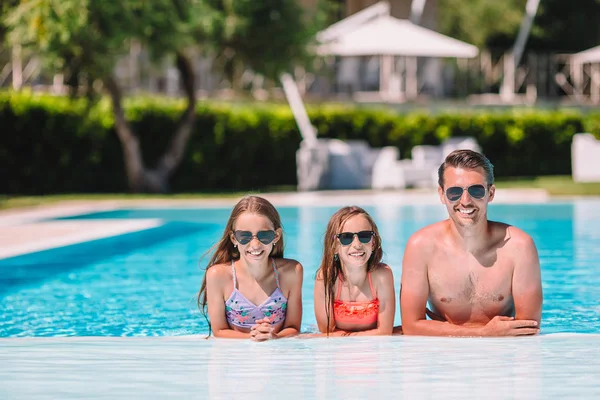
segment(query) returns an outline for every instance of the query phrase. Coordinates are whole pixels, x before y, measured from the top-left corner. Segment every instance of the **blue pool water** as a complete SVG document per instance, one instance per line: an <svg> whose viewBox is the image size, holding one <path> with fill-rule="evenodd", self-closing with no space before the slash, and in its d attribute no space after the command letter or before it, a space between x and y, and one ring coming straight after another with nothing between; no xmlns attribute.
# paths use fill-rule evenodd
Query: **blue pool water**
<svg viewBox="0 0 600 400"><path fill-rule="evenodd" d="M148 230L24 255L0 260L0 337L107 336L178 336L208 333L207 324L195 305L195 296L199 288L207 258L199 260L220 236L231 207L203 209L130 209L75 216L67 219L134 219L157 218L164 220L164 225ZM580 200L542 204L512 205L490 205L490 218L514 224L532 235L537 245L541 260L544 297L542 334L563 333L600 333L600 200ZM312 296L314 275L319 262L323 233L328 219L338 207L279 207L285 231L285 256L302 262L305 269L303 330L313 331L315 323ZM403 250L408 237L419 228L446 217L445 210L441 205L378 205L366 207L378 224L383 241L384 259L394 270L396 292L399 287ZM400 323L399 308L396 317L396 324Z"/></svg>

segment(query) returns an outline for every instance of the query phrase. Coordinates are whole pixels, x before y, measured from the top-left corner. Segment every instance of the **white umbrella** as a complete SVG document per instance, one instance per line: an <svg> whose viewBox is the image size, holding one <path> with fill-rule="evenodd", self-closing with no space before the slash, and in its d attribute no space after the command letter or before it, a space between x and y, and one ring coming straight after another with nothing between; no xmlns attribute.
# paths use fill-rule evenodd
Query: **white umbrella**
<svg viewBox="0 0 600 400"><path fill-rule="evenodd" d="M572 55L572 59L576 62L581 64L588 63L600 63L600 46L595 47Z"/></svg>
<svg viewBox="0 0 600 400"><path fill-rule="evenodd" d="M590 69L590 95L592 102L596 104L600 103L600 46L595 47L575 54L571 55L571 75L572 75L576 98L582 96L584 89L584 81L583 64L591 64Z"/></svg>
<svg viewBox="0 0 600 400"><path fill-rule="evenodd" d="M318 54L325 55L358 56L379 55L402 56L431 57L471 58L478 55L477 47L441 34L434 31L414 24L409 21L395 18L388 15L382 15L361 25L351 32L343 33L334 40L321 44L318 48Z"/></svg>

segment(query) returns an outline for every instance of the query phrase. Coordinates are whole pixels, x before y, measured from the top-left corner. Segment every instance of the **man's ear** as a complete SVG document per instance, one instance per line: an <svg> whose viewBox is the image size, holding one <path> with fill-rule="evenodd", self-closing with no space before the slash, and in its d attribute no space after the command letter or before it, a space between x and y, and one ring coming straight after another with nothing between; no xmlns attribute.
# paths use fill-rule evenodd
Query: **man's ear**
<svg viewBox="0 0 600 400"><path fill-rule="evenodd" d="M489 192L488 197L488 202L489 202L493 201L495 194L496 189L495 185L491 184L488 191Z"/></svg>
<svg viewBox="0 0 600 400"><path fill-rule="evenodd" d="M445 204L445 194L443 188L438 185L438 192L440 199L441 203L444 204Z"/></svg>

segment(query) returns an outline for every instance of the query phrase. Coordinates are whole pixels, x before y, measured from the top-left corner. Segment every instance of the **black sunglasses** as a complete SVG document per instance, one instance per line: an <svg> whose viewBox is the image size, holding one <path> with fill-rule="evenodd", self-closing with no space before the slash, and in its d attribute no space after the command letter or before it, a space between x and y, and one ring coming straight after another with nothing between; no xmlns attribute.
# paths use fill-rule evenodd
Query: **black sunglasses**
<svg viewBox="0 0 600 400"><path fill-rule="evenodd" d="M474 199L480 200L485 196L486 192L486 187L480 184L476 184L468 187L466 189L470 196ZM445 194L449 201L453 202L459 200L462 196L464 192L465 188L454 186L455 187L450 187L446 189Z"/></svg>
<svg viewBox="0 0 600 400"><path fill-rule="evenodd" d="M275 239L276 235L275 231L271 230L265 230L257 232L255 236L249 231L237 230L233 232L235 238L240 244L245 245L247 244L255 237L262 243L266 245L270 244Z"/></svg>
<svg viewBox="0 0 600 400"><path fill-rule="evenodd" d="M343 246L349 245L353 242L355 234L361 243L366 244L370 242L375 235L375 231L361 231L359 232L346 232L340 233L335 235Z"/></svg>

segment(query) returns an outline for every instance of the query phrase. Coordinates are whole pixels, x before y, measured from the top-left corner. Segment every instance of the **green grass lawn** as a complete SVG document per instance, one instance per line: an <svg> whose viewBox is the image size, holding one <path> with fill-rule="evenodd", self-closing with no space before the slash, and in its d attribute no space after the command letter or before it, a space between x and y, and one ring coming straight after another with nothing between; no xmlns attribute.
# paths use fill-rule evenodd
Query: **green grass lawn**
<svg viewBox="0 0 600 400"><path fill-rule="evenodd" d="M542 176L544 177L523 178L498 179L495 185L499 188L538 188L546 190L550 195L559 196L580 196L593 195L600 196L600 182L588 183L577 183L573 181L571 176Z"/></svg>
<svg viewBox="0 0 600 400"><path fill-rule="evenodd" d="M239 198L252 192L210 192L208 193L184 193L165 195L139 194L69 194L38 196L0 196L0 209L37 206L66 201L109 200L167 199L224 199ZM594 183L575 183L570 176L544 176L546 177L498 179L496 183L498 188L538 188L546 190L551 196L580 196L593 195L600 196L600 182ZM268 187L259 192L295 192L295 186Z"/></svg>
<svg viewBox="0 0 600 400"><path fill-rule="evenodd" d="M200 193L196 194L192 193L172 194L167 195L153 194L68 194L35 196L12 196L0 195L0 210L3 209L44 205L65 201L110 200L168 199L208 199L231 198L239 198L249 192L239 193L230 192L232 193Z"/></svg>

